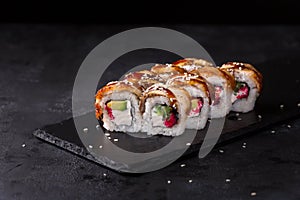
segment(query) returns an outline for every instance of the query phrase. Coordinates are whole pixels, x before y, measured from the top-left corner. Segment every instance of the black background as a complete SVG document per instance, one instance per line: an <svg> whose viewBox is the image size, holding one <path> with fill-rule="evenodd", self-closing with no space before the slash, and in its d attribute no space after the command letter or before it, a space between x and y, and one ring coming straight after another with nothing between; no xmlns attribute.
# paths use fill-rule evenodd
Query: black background
<svg viewBox="0 0 300 200"><path fill-rule="evenodd" d="M261 1L257 0L237 1L228 0L224 1L209 0L191 1L119 1L61 1L17 1L5 1L0 4L0 21L6 23L6 22L29 23L67 23L86 24L95 23L100 24L160 24L164 23L171 24L176 24L180 23L189 24L298 24L300 19L299 7L296 0L287 0Z"/></svg>
<svg viewBox="0 0 300 200"><path fill-rule="evenodd" d="M300 37L300 15L296 1L205 1L190 2L140 1L135 3L128 1L88 1L58 2L42 1L5 1L0 3L0 159L0 199L150 199L299 199L300 177L299 169L300 163L300 120L286 121L262 131L258 131L253 135L221 147L217 147L204 159L193 157L179 161L163 169L143 175L122 175L39 140L32 135L33 130L48 124L58 123L72 116L71 101L73 83L78 69L84 58L94 47L105 39L123 30L146 24L166 27L183 32L196 40L207 49L218 64L228 60L238 60L247 61L271 73L265 73L265 88L278 88L283 80L290 83L291 87L278 89L278 97L267 97L271 102L267 105L277 104L279 110L279 100L290 101L285 95L299 96L299 83L299 75L292 70L299 67ZM270 79L275 80L276 84L270 85ZM252 191L256 193L256 198L251 196ZM293 104L295 110L300 108ZM247 147L243 148L245 142Z"/></svg>

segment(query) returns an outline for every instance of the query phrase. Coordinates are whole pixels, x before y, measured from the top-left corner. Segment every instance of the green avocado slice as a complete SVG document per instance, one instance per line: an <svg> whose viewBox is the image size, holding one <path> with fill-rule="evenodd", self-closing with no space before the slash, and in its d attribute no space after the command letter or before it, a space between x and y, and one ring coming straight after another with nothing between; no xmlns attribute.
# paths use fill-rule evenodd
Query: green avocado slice
<svg viewBox="0 0 300 200"><path fill-rule="evenodd" d="M117 101L113 100L109 102L108 101L107 106L113 110L118 110L123 111L127 109L127 101L125 100L119 100Z"/></svg>
<svg viewBox="0 0 300 200"><path fill-rule="evenodd" d="M199 99L192 99L191 101L192 107L191 105L193 111L195 109L198 107L198 103Z"/></svg>

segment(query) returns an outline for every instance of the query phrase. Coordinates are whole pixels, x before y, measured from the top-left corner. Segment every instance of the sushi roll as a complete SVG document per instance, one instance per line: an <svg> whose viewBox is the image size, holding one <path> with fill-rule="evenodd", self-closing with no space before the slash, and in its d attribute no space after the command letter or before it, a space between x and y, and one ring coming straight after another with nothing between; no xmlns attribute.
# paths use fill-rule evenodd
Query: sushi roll
<svg viewBox="0 0 300 200"><path fill-rule="evenodd" d="M193 70L189 73L196 74L203 77L206 81L212 85L214 89L210 113L209 114L209 118L220 118L224 117L230 112L232 104L231 102L231 98L233 91L235 87L235 81L233 76L229 73L225 71L223 71L216 67L208 67L206 66L195 70Z"/></svg>
<svg viewBox="0 0 300 200"><path fill-rule="evenodd" d="M115 81L109 83L103 87L96 93L95 98L95 108L96 118L103 121L103 127L110 131L133 132L137 132L141 130L142 122L142 116L139 109L139 102L142 92L141 88L134 84L130 82L122 81Z"/></svg>
<svg viewBox="0 0 300 200"><path fill-rule="evenodd" d="M209 67L213 67L214 66L213 63L210 62L203 59L191 58L186 58L177 61L173 63L172 62L173 66L177 66L182 68L189 72L193 70L201 68L205 66Z"/></svg>
<svg viewBox="0 0 300 200"><path fill-rule="evenodd" d="M180 67L172 65L173 64L165 64L167 65L161 64L157 64L151 68L151 71L157 74L165 81L167 81L169 77L174 75L187 73L187 71Z"/></svg>
<svg viewBox="0 0 300 200"><path fill-rule="evenodd" d="M125 75L125 77L121 80L126 81L128 81L139 85L145 90L152 85L156 83L160 83L165 81L159 76L159 75L154 72L147 70L140 70L142 71L131 72Z"/></svg>
<svg viewBox="0 0 300 200"><path fill-rule="evenodd" d="M263 78L260 72L256 69L251 64L245 63L233 62L229 62L222 65L220 69L224 71L228 72L234 76L236 83L232 96L232 111L241 112L245 113L253 110L256 101L261 92L262 88L262 80Z"/></svg>
<svg viewBox="0 0 300 200"><path fill-rule="evenodd" d="M184 75L176 75L172 77L167 81L166 85L171 85L178 86L188 91L191 97L191 107L187 120L186 128L199 130L204 128L207 122L208 116L210 110L210 106L211 102L209 88L210 86L208 82L203 78L197 75L194 75L186 74Z"/></svg>
<svg viewBox="0 0 300 200"><path fill-rule="evenodd" d="M143 132L147 132L148 135L154 135L177 136L183 134L185 130L186 126L186 122L187 116L190 110L190 97L189 93L185 90L181 88L173 86L169 86L162 84L154 84L145 91L141 99L141 109L140 109L143 114L143 118L144 122L143 127Z"/></svg>

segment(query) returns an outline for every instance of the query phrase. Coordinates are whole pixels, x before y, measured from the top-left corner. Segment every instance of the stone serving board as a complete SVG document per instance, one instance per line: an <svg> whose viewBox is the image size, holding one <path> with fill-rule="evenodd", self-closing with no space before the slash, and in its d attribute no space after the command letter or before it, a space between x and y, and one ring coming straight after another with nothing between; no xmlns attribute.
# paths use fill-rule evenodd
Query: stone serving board
<svg viewBox="0 0 300 200"><path fill-rule="evenodd" d="M299 73L300 69L291 65L286 65L284 71L281 62L263 63L263 66L269 66L259 69L264 76L264 84L263 91L257 102L254 110L246 114L231 112L226 116L223 131L216 145L221 146L240 139L244 137L258 133L262 129L266 129L277 123L282 123L286 120L300 116L300 82ZM110 150L107 144L113 144L124 150L137 153L145 153L155 151L163 147L171 142L173 138L164 136L156 136L140 138L133 135L116 132L108 132L103 129L101 123L98 124L102 131L97 132L92 145L84 145L76 130L74 123L74 119L70 118L60 123L49 125L36 129L33 133L36 137L42 140L101 165L119 172L133 172L132 168L144 166L152 162L160 162L159 160L168 158L172 153L172 151L149 160L137 161L131 165L127 163L120 162L113 159L108 156L97 156L89 150L99 148L108 153ZM181 157L197 155L207 131L208 123L206 128L197 132L195 137L185 152ZM92 112L85 115L79 116L81 121L95 115ZM96 124L90 124L86 127L90 130L96 130Z"/></svg>

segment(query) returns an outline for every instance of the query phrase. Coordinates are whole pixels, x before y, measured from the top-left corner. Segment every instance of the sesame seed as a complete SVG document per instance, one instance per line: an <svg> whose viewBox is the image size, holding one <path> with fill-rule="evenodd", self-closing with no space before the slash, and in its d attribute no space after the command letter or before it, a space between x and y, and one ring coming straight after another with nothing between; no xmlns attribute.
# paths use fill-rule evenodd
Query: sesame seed
<svg viewBox="0 0 300 200"><path fill-rule="evenodd" d="M284 105L282 103L280 106L280 109L283 109L284 107Z"/></svg>
<svg viewBox="0 0 300 200"><path fill-rule="evenodd" d="M236 119L239 121L241 121L243 119L239 117L239 118Z"/></svg>
<svg viewBox="0 0 300 200"><path fill-rule="evenodd" d="M116 138L115 137L114 142L118 142L118 139Z"/></svg>
<svg viewBox="0 0 300 200"><path fill-rule="evenodd" d="M241 114L237 113L234 115L238 116Z"/></svg>
<svg viewBox="0 0 300 200"><path fill-rule="evenodd" d="M228 183L231 181L228 177L226 180L225 178L225 182Z"/></svg>
<svg viewBox="0 0 300 200"><path fill-rule="evenodd" d="M300 103L298 103L297 106L300 107Z"/></svg>
<svg viewBox="0 0 300 200"><path fill-rule="evenodd" d="M26 145L24 142L22 145L23 149Z"/></svg>
<svg viewBox="0 0 300 200"><path fill-rule="evenodd" d="M291 128L291 125L287 125L287 128Z"/></svg>
<svg viewBox="0 0 300 200"><path fill-rule="evenodd" d="M185 164L181 164L180 167L185 167L187 165Z"/></svg>
<svg viewBox="0 0 300 200"><path fill-rule="evenodd" d="M257 118L262 119L262 116L260 115L257 116L259 117Z"/></svg>
<svg viewBox="0 0 300 200"><path fill-rule="evenodd" d="M246 148L246 145L243 145L242 148Z"/></svg>
<svg viewBox="0 0 300 200"><path fill-rule="evenodd" d="M275 130L272 130L271 133L275 133Z"/></svg>
<svg viewBox="0 0 300 200"><path fill-rule="evenodd" d="M105 136L110 136L110 133L105 133Z"/></svg>
<svg viewBox="0 0 300 200"><path fill-rule="evenodd" d="M191 179L187 181L190 183L192 183L194 181Z"/></svg>
<svg viewBox="0 0 300 200"><path fill-rule="evenodd" d="M110 140L111 140L111 137L106 137Z"/></svg>
<svg viewBox="0 0 300 200"><path fill-rule="evenodd" d="M100 129L100 125L96 125L96 128L97 130Z"/></svg>
<svg viewBox="0 0 300 200"><path fill-rule="evenodd" d="M243 145L246 145L248 143L244 142Z"/></svg>
<svg viewBox="0 0 300 200"><path fill-rule="evenodd" d="M89 148L93 148L93 146L92 145L88 145Z"/></svg>
<svg viewBox="0 0 300 200"><path fill-rule="evenodd" d="M103 173L103 176L106 177L108 175L105 173Z"/></svg>
<svg viewBox="0 0 300 200"><path fill-rule="evenodd" d="M192 144L190 143L186 143L187 146L190 146Z"/></svg>
<svg viewBox="0 0 300 200"><path fill-rule="evenodd" d="M219 150L220 153L224 153L224 150L220 149Z"/></svg>
<svg viewBox="0 0 300 200"><path fill-rule="evenodd" d="M83 131L84 133L88 133L88 128L84 128Z"/></svg>
<svg viewBox="0 0 300 200"><path fill-rule="evenodd" d="M101 144L99 147L100 149L104 147L102 146Z"/></svg>
<svg viewBox="0 0 300 200"><path fill-rule="evenodd" d="M258 194L255 192L251 192L250 195L252 196L256 196Z"/></svg>
<svg viewBox="0 0 300 200"><path fill-rule="evenodd" d="M170 184L171 184L171 180L168 180L167 183Z"/></svg>

